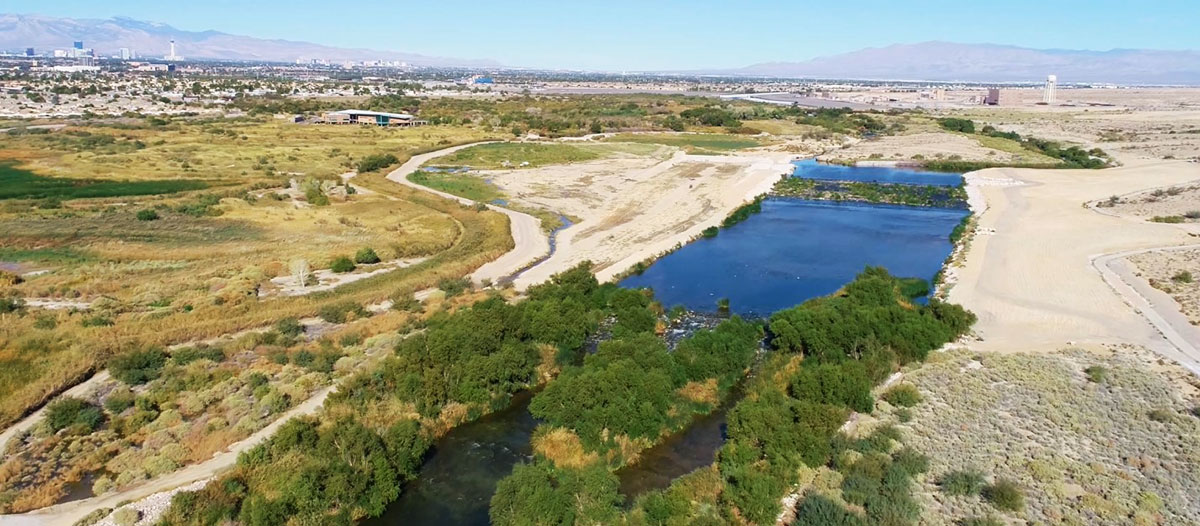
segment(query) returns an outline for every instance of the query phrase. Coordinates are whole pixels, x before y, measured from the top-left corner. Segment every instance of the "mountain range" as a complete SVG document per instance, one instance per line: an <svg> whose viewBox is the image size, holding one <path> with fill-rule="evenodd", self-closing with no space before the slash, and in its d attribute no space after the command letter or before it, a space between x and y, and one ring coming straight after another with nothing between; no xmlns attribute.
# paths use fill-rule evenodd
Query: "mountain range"
<svg viewBox="0 0 1200 526"><path fill-rule="evenodd" d="M293 62L297 60L320 59L335 61L366 61L375 60L402 61L415 66L470 67L488 68L500 65L490 60L435 57L402 52L339 48L306 42L257 38L212 31L183 31L167 25L121 17L104 20L59 18L38 15L0 14L0 50L20 50L33 46L39 53L48 49L68 49L74 41L83 41L85 47L94 49L99 55L110 56L122 48L129 48L144 57L161 57L168 54L170 40L175 39L178 54L188 59L217 59L250 61Z"/></svg>
<svg viewBox="0 0 1200 526"><path fill-rule="evenodd" d="M685 72L692 73L798 78L991 82L1037 82L1054 73L1062 83L1170 84L1200 85L1200 52L1192 50L1177 51L1125 49L1104 51L1037 49L991 44L969 44L936 41L871 48L798 62L768 62L732 69L711 69ZM498 62L489 59L436 57L402 52L341 48L306 42L257 38L212 31L184 31L162 24L121 17L104 20L59 18L37 15L0 14L0 50L21 50L31 46L40 52L50 49L64 49L79 40L102 55L111 55L126 47L147 58L167 55L171 39L176 41L178 53L190 59L214 59L283 62L310 59L338 61L388 60L406 62L410 65L479 68L502 68Z"/></svg>
<svg viewBox="0 0 1200 526"><path fill-rule="evenodd" d="M872 80L914 80L983 82L1036 81L1044 79L1049 74L1056 74L1060 82L1114 83L1131 84L1200 84L1200 52L1123 49L1104 51L1070 50L1043 50L992 44L968 44L933 41L913 44L900 44L879 48L872 48L800 62L784 62L762 63L727 71L728 74L807 78L842 78Z"/></svg>

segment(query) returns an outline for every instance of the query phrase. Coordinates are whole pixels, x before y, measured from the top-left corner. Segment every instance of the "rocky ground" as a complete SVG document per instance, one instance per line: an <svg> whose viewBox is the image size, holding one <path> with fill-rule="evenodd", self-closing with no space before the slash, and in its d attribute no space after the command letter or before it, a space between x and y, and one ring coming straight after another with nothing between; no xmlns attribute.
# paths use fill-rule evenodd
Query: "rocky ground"
<svg viewBox="0 0 1200 526"><path fill-rule="evenodd" d="M919 490L923 512L921 524L946 526L971 517L995 517L1002 524L1144 525L1159 524L1200 524L1200 413L1200 381L1143 350L1131 347L1110 348L1104 355L1075 350L1043 355L955 352L931 356L931 361L907 378L920 389L924 402L913 408L911 422L900 424L906 444L929 456L932 465ZM1015 480L1024 491L1025 505L1021 511L1001 512L979 498L943 495L935 481L950 471L977 469L991 482L1000 477ZM1090 367L1096 377L1094 382L1085 371Z"/></svg>

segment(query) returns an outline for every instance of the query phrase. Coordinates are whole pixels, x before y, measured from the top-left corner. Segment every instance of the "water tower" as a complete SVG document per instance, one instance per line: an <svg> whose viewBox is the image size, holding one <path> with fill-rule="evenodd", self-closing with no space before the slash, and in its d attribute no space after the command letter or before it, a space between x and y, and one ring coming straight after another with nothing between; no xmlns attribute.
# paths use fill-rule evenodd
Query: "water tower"
<svg viewBox="0 0 1200 526"><path fill-rule="evenodd" d="M1046 104L1053 104L1056 99L1057 76L1052 74L1047 76L1043 94L1043 102Z"/></svg>

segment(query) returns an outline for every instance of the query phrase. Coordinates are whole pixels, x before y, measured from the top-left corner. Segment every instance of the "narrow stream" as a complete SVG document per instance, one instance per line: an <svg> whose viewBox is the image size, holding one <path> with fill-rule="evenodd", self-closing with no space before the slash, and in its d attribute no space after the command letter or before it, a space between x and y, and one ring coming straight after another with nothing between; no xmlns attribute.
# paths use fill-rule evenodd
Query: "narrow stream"
<svg viewBox="0 0 1200 526"><path fill-rule="evenodd" d="M401 495L381 516L360 523L371 526L441 526L446 525L469 526L487 526L490 522L488 512L491 497L499 480L508 475L516 463L532 459L531 435L537 423L527 409L534 393L525 392L515 396L512 404L508 408L455 428L440 439L422 466L417 478L403 487Z"/></svg>

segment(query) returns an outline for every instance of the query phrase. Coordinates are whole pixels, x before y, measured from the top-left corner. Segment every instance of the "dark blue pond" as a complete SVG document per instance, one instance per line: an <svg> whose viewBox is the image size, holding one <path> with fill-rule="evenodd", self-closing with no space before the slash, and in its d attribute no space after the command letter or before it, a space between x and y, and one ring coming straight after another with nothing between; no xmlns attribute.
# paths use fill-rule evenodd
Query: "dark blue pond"
<svg viewBox="0 0 1200 526"><path fill-rule="evenodd" d="M854 167L819 163L812 159L791 162L796 168L792 176L809 179L885 183L913 184L947 186L956 186L962 183L962 176L958 174L922 171L904 168L878 167Z"/></svg>
<svg viewBox="0 0 1200 526"><path fill-rule="evenodd" d="M647 287L655 290L656 298L668 307L680 304L697 311L715 311L718 298L729 297L732 311L745 315L767 315L815 297L830 294L848 282L867 265L883 266L896 276L932 279L953 248L947 236L968 212L961 210L815 201L787 198L769 198L763 202L762 212L730 228L721 230L716 238L698 240L659 260L642 274L626 278L619 285L632 288Z"/></svg>

